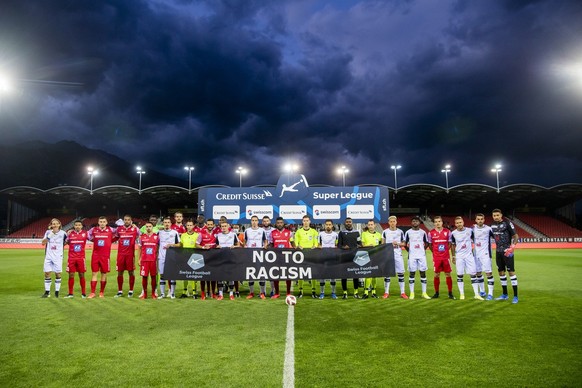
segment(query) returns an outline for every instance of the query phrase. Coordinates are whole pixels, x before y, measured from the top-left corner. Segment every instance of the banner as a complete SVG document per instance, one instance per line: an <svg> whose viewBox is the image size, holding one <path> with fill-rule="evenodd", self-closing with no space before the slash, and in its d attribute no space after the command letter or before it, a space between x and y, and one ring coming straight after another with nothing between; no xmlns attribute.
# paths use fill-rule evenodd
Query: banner
<svg viewBox="0 0 582 388"><path fill-rule="evenodd" d="M166 254L166 259L164 269L164 278L174 280L205 280L222 281L233 280L242 281L314 279L333 279L395 276L394 254L393 245L382 244L376 247L352 249L346 250L337 248L307 249L272 249L240 248L230 249L226 248L205 250L188 248L169 248Z"/></svg>
<svg viewBox="0 0 582 388"><path fill-rule="evenodd" d="M389 217L388 188L377 186L330 187L310 187L304 175L298 174L287 174L280 177L276 187L223 188L200 188L198 195L198 211L207 218L218 219L222 216L235 223L249 224L252 216L262 217L267 216L272 219L280 216L287 222L300 223L303 216L307 215L316 223L322 223L329 218L335 223L341 223L346 217L350 217L356 222L366 222L372 219L378 222L384 222Z"/></svg>

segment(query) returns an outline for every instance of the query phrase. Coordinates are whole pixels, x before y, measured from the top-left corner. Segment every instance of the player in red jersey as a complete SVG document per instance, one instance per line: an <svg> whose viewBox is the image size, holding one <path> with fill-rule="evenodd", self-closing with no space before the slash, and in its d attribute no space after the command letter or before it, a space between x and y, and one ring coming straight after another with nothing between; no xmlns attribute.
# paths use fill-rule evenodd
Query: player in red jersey
<svg viewBox="0 0 582 388"><path fill-rule="evenodd" d="M159 243L159 236L153 232L153 223L148 221L145 225L146 232L140 235L138 242L138 251L140 270L140 274L142 277L142 286L143 290L140 299L146 299L147 297L148 275L151 279L152 295L152 299L157 299L156 291L157 283L156 285L157 271L157 262Z"/></svg>
<svg viewBox="0 0 582 388"><path fill-rule="evenodd" d="M75 273L79 273L79 280L82 294L82 298L86 298L86 280L84 275L86 271L85 254L85 248L88 237L88 233L82 230L84 225L78 220L74 222L74 229L68 232L68 239L69 249L67 267L67 272L69 273L68 286L68 294L65 298L73 298L74 281Z"/></svg>
<svg viewBox="0 0 582 388"><path fill-rule="evenodd" d="M429 247L433 254L434 274L434 285L435 293L432 298L439 298L440 276L440 272L445 272L446 282L448 290L449 299L455 299L452 292L452 283L449 251L450 251L449 243L450 239L450 230L446 228L443 228L443 222L441 216L435 216L433 220L435 228L431 230L428 234Z"/></svg>
<svg viewBox="0 0 582 388"><path fill-rule="evenodd" d="M204 228L199 228L199 232L201 236L201 246L205 249L211 249L215 248L217 244L216 235L220 233L220 229L215 227L215 223L213 219L207 219ZM205 293L205 289L208 288L208 292L206 296L210 296L213 298L215 297L216 281L201 281L201 293ZM200 215L198 219L199 221L201 216Z"/></svg>
<svg viewBox="0 0 582 388"><path fill-rule="evenodd" d="M110 263L111 247L113 242L117 241L117 229L109 227L106 217L102 216L98 218L98 226L89 230L88 235L88 240L93 242L93 250L91 260L92 277L91 282L91 292L88 298L94 298L96 289L97 279L97 274L99 271L101 275L100 282L100 288L99 297L103 299L107 280L107 273L110 272Z"/></svg>
<svg viewBox="0 0 582 388"><path fill-rule="evenodd" d="M129 281L129 288L128 297L132 297L135 283L135 276L134 272L135 268L135 247L137 239L139 236L139 229L133 223L131 215L125 215L123 219L123 225L117 228L117 234L119 238L116 268L118 275L117 277L118 291L115 297L119 297L123 296L124 271L128 271Z"/></svg>
<svg viewBox="0 0 582 388"><path fill-rule="evenodd" d="M282 217L277 217L275 224L275 228L271 230L270 234L272 247L277 248L292 248L291 240L292 234L290 230L285 228L284 221ZM271 298L275 299L279 298L280 294L279 289L279 280L273 281L274 289L274 294ZM286 280L286 296L291 295L291 280Z"/></svg>

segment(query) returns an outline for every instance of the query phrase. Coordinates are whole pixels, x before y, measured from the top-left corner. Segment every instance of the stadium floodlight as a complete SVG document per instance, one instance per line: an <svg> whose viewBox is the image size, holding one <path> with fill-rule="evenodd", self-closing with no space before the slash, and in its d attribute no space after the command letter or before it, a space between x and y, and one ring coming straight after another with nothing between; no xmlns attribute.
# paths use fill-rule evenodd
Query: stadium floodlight
<svg viewBox="0 0 582 388"><path fill-rule="evenodd" d="M91 166L89 166L88 168L87 166L87 171L90 176L90 195L93 195L93 179L94 175L98 175L99 171L95 169Z"/></svg>
<svg viewBox="0 0 582 388"><path fill-rule="evenodd" d="M287 184L290 184L291 174L297 172L299 168L299 165L295 163L287 162L283 167L283 169L286 173L287 171Z"/></svg>
<svg viewBox="0 0 582 388"><path fill-rule="evenodd" d="M242 176L248 172L248 171L246 168L239 166L236 171L239 175L239 187L242 187Z"/></svg>
<svg viewBox="0 0 582 388"><path fill-rule="evenodd" d="M141 196L142 186L142 175L146 173L142 168L141 166L137 166L136 169L136 171L139 175L139 181L138 192Z"/></svg>
<svg viewBox="0 0 582 388"><path fill-rule="evenodd" d="M337 169L337 173L342 175L342 181L344 188L345 186L345 177L346 173L349 173L349 169L344 165Z"/></svg>
<svg viewBox="0 0 582 388"><path fill-rule="evenodd" d="M496 164L494 168L491 169L491 172L495 172L496 174L497 189L497 193L501 192L500 191L499 176L499 172L503 171L502 170L502 165L500 164Z"/></svg>
<svg viewBox="0 0 582 388"><path fill-rule="evenodd" d="M13 86L12 83L8 77L0 74L0 92L5 93L9 93L13 90Z"/></svg>
<svg viewBox="0 0 582 388"><path fill-rule="evenodd" d="M446 191L448 194L449 190L448 177L448 173L451 172L451 166L452 165L448 164L446 165L445 165L444 169L441 170L442 173L445 173L446 187Z"/></svg>
<svg viewBox="0 0 582 388"><path fill-rule="evenodd" d="M395 191L397 194L398 189L397 182L397 170L402 168L402 166L400 165L391 165L391 167L390 167L394 172Z"/></svg>
<svg viewBox="0 0 582 388"><path fill-rule="evenodd" d="M187 171L188 171L189 180L188 187L188 191L190 195L191 193L191 181L192 171L196 168L192 166L187 166L183 168Z"/></svg>

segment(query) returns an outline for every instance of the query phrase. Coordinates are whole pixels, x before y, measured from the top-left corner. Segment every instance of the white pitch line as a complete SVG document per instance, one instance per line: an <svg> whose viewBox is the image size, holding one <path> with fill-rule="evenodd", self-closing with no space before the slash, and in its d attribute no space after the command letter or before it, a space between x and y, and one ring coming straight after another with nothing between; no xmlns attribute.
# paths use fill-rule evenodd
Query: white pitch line
<svg viewBox="0 0 582 388"><path fill-rule="evenodd" d="M289 306L288 311L287 325L286 332L286 341L284 361L283 380L283 388L294 388L294 320L294 306Z"/></svg>

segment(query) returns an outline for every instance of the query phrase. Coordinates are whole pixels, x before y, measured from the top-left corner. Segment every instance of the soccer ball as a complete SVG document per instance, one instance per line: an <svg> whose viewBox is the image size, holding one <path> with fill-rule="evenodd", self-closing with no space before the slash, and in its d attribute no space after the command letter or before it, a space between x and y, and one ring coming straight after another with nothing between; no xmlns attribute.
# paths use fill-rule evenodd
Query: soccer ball
<svg viewBox="0 0 582 388"><path fill-rule="evenodd" d="M296 297L293 295L288 295L285 300L285 303L290 306L292 306L296 305L297 301Z"/></svg>

